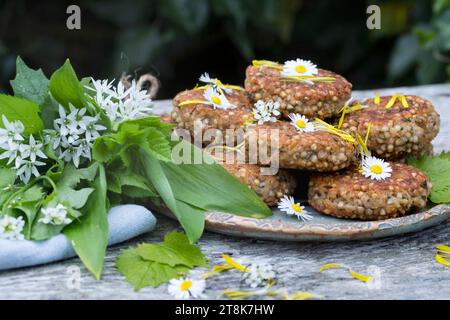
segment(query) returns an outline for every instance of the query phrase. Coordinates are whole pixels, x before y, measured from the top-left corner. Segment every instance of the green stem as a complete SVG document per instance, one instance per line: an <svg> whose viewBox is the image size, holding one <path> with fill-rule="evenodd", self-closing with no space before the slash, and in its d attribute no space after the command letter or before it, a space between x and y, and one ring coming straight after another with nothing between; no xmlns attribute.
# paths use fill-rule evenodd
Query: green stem
<svg viewBox="0 0 450 320"><path fill-rule="evenodd" d="M6 208L7 208L11 201L13 199L18 195L25 192L41 180L46 180L51 185L53 190L55 191L57 189L56 185L52 179L46 176L40 176L30 183L21 188L8 197L2 207L2 212L4 212Z"/></svg>

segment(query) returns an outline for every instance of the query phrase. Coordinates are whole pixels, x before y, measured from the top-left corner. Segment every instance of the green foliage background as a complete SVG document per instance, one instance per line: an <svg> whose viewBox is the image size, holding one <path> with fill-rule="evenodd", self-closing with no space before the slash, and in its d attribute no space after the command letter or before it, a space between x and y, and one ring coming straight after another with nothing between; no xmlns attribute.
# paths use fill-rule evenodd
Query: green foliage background
<svg viewBox="0 0 450 320"><path fill-rule="evenodd" d="M387 1L285 0L140 0L54 1L0 0L0 91L9 91L8 80L13 77L16 56L20 54L32 66L42 67L47 74L69 57L81 76L92 75L102 78L118 78L123 71L133 74L151 72L159 76L163 86L158 98L170 98L180 90L191 87L202 72L207 71L227 82L243 83L245 66L254 58L283 61L287 59L299 57L310 59L323 67L342 73L358 88L374 88L387 86L424 84L448 81L450 73L450 0L391 0ZM66 7L71 4L79 4L82 12L82 30L71 31L66 28ZM366 25L366 9L369 4L378 4L381 9L382 30L367 30Z"/></svg>

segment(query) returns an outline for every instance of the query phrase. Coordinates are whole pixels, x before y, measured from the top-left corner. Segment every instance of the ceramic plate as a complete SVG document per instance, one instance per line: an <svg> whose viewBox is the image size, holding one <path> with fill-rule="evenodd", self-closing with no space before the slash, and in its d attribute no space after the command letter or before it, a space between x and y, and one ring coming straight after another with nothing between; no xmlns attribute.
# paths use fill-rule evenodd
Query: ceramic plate
<svg viewBox="0 0 450 320"><path fill-rule="evenodd" d="M302 222L281 212L277 209L273 210L273 216L263 219L247 218L225 213L212 212L206 214L206 230L223 234L257 239L291 241L341 241L374 239L414 232L439 224L450 217L450 205L438 205L429 209L403 217L377 221L367 221L340 219L321 214L310 207L305 207L314 217L310 222ZM167 209L158 208L157 211L166 215L173 217Z"/></svg>

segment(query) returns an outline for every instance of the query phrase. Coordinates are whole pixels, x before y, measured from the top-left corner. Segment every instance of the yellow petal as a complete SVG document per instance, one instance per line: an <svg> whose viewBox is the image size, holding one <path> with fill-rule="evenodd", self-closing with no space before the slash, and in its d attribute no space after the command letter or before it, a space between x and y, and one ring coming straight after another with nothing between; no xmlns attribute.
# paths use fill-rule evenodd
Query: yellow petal
<svg viewBox="0 0 450 320"><path fill-rule="evenodd" d="M373 281L373 277L368 275L360 274L350 269L349 270L349 271L353 278L360 280L360 281L368 283Z"/></svg>
<svg viewBox="0 0 450 320"><path fill-rule="evenodd" d="M334 134L351 143L355 143L356 141L353 136L352 136L348 133L339 129L338 129L331 125L318 118L315 118L316 122L320 124L324 127L324 129L330 133Z"/></svg>
<svg viewBox="0 0 450 320"><path fill-rule="evenodd" d="M392 107L395 103L398 97L397 95L393 95L387 104L386 103L385 109L388 109Z"/></svg>
<svg viewBox="0 0 450 320"><path fill-rule="evenodd" d="M182 102L178 105L181 106L182 106L194 104L208 104L208 102L203 100L187 100Z"/></svg>
<svg viewBox="0 0 450 320"><path fill-rule="evenodd" d="M368 138L371 130L371 123L369 123L367 128L367 132L364 140L365 145L367 145Z"/></svg>
<svg viewBox="0 0 450 320"><path fill-rule="evenodd" d="M439 254L436 254L435 256L435 260L439 263L445 266L446 266L450 267L450 262L448 262L448 261L444 259L444 257Z"/></svg>
<svg viewBox="0 0 450 320"><path fill-rule="evenodd" d="M252 62L253 66L260 67L267 67L274 68L280 70L284 69L282 65L272 61L264 60L253 60Z"/></svg>
<svg viewBox="0 0 450 320"><path fill-rule="evenodd" d="M313 298L314 296L313 294L306 292L298 292L286 297L285 300L304 300Z"/></svg>
<svg viewBox="0 0 450 320"><path fill-rule="evenodd" d="M408 108L409 106L409 105L405 96L403 95L400 96L400 100L402 104L402 105L404 108Z"/></svg>
<svg viewBox="0 0 450 320"><path fill-rule="evenodd" d="M374 98L374 103L377 105L381 104L380 103L380 93L378 92L376 92L376 94Z"/></svg>
<svg viewBox="0 0 450 320"><path fill-rule="evenodd" d="M227 263L228 264L234 268L242 272L248 272L247 268L246 268L240 264L236 261L231 258L230 256L223 254L222 253L222 257Z"/></svg>
<svg viewBox="0 0 450 320"><path fill-rule="evenodd" d="M320 269L319 271L321 272L328 269L332 268L337 269L342 268L342 265L340 264L335 263L331 263L329 264L323 265Z"/></svg>
<svg viewBox="0 0 450 320"><path fill-rule="evenodd" d="M445 245L437 245L436 248L437 250L445 252L450 253L450 247Z"/></svg>
<svg viewBox="0 0 450 320"><path fill-rule="evenodd" d="M347 109L345 105L343 111L342 109L342 114L339 121L338 126L338 127L336 128L341 129L344 119Z"/></svg>

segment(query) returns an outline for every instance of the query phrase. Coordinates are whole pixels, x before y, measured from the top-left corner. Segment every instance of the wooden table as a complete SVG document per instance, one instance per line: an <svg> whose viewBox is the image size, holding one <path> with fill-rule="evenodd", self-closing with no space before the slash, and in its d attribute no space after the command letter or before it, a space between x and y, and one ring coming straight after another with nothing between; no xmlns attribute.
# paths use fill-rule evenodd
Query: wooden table
<svg viewBox="0 0 450 320"><path fill-rule="evenodd" d="M306 291L317 294L327 299L450 299L450 269L434 262L435 246L441 243L450 243L450 221L438 226L415 234L364 242L330 243L287 243L234 238L206 232L198 244L210 259L212 265L222 262L220 256L225 252L250 261L259 261L272 264L278 273L278 284L276 288L286 288L289 292ZM161 242L165 233L178 228L178 223L158 215L158 224L154 232L108 249L102 281L96 281L76 258L43 266L0 272L0 299L172 299L167 292L167 285L162 285L158 288L145 288L136 293L114 266L114 261L120 250L141 242ZM435 151L450 150L450 84L380 90L381 94L397 93L422 95L433 102L441 116L441 132L434 142ZM241 273L230 271L208 280L205 293L209 299L219 298L222 291L228 288L239 289L241 281ZM377 276L376 286L370 286L351 278L345 270L330 270L320 273L319 268L323 265L332 262L344 263L358 272ZM81 273L79 287L72 285L72 276L78 269ZM353 94L356 98L374 95L374 91L358 91ZM198 275L206 270L197 270L192 273Z"/></svg>

